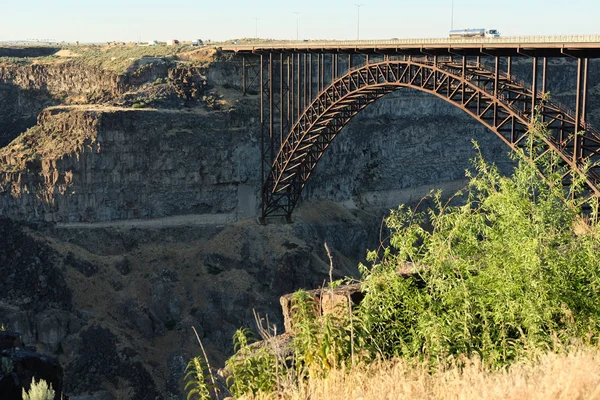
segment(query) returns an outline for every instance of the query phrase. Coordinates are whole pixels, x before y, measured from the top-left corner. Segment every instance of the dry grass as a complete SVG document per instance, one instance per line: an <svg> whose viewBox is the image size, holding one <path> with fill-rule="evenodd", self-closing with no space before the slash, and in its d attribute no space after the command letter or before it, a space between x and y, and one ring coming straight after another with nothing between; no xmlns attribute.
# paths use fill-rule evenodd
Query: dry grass
<svg viewBox="0 0 600 400"><path fill-rule="evenodd" d="M568 354L546 354L535 364L524 363L515 365L508 370L485 372L477 362L467 366L462 372L457 368L429 375L423 366L411 366L402 360L377 363L361 368L355 368L350 374L339 371L331 373L328 379L311 380L300 389L296 388L284 391L271 396L257 397L259 399L319 400L376 399L481 399L486 400L537 399L541 400L568 399L600 399L600 349L596 348L582 347Z"/></svg>
<svg viewBox="0 0 600 400"><path fill-rule="evenodd" d="M48 64L69 62L116 72L123 73L136 66L136 61L145 57L166 59L174 61L179 60L191 62L200 66L207 66L214 60L216 51L213 46L202 47L184 46L168 46L164 45L154 46L120 45L83 45L79 46L65 45L57 52L52 55L37 57L0 57L0 64L13 65Z"/></svg>

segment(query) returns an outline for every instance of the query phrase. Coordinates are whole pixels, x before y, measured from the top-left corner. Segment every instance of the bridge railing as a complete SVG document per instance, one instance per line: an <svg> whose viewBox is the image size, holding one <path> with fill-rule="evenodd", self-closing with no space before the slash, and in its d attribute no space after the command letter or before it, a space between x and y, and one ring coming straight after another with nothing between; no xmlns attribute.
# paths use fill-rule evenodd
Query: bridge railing
<svg viewBox="0 0 600 400"><path fill-rule="evenodd" d="M293 48L336 47L359 46L382 45L425 45L448 44L516 44L545 43L600 43L600 35L552 35L550 36L519 36L492 38L426 38L404 39L374 40L322 40L300 41L259 41L251 43L237 44L233 43L229 44L224 44L223 47L231 47L240 49L261 47L259 48Z"/></svg>

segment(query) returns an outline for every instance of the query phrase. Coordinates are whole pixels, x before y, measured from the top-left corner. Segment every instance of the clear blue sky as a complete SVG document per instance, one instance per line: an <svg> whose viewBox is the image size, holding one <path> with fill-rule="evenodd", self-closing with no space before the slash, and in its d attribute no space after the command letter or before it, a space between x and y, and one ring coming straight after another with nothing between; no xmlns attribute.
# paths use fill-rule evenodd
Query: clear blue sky
<svg viewBox="0 0 600 400"><path fill-rule="evenodd" d="M360 39L375 39L430 37L445 37L450 27L452 0L328 0L282 1L266 0L249 1L233 0L215 1L163 0L0 0L0 41L32 39L53 39L59 41L101 42L115 40L130 41L134 40L169 39L190 40L194 38L217 40L255 36L255 17L258 17L258 36L262 38L296 39L296 15L292 12L299 11L299 35L301 39L356 39L357 8L354 4L364 4L360 9ZM521 35L600 34L600 0L454 0L454 28L496 28L506 36Z"/></svg>

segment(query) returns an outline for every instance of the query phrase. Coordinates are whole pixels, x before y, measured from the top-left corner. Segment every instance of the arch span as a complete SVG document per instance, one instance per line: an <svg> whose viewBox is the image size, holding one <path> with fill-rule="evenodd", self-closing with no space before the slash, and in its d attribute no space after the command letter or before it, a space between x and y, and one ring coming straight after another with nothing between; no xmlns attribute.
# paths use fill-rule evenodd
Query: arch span
<svg viewBox="0 0 600 400"><path fill-rule="evenodd" d="M585 175L589 195L600 196L600 167L584 168L585 164L600 157L600 134L582 123L576 130L585 132L575 136L576 118L572 112L560 105L546 100L543 93L533 91L507 74L498 75L480 64L455 63L451 61L439 63L409 60L405 61L390 61L368 64L348 72L333 82L316 97L295 123L279 150L263 188L263 216L283 216L290 217L303 189L320 159L330 144L349 121L364 108L387 94L402 87L408 87L432 94L460 108L491 130L515 151L523 145L534 113L539 114L549 128L550 136L543 139L544 152L555 151L570 170Z"/></svg>

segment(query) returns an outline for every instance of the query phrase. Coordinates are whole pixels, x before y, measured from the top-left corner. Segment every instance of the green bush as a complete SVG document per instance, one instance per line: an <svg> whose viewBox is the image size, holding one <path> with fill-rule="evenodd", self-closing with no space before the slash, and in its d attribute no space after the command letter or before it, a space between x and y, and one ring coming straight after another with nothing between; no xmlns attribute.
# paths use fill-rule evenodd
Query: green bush
<svg viewBox="0 0 600 400"><path fill-rule="evenodd" d="M261 393L268 393L274 391L277 387L277 361L274 355L265 348L253 348L250 346L252 339L252 334L250 330L246 329L238 329L234 335L234 347L236 354L226 361L226 369L230 375L227 377L227 384L231 393L235 396L240 396L244 394L251 393L255 395Z"/></svg>
<svg viewBox="0 0 600 400"><path fill-rule="evenodd" d="M538 352L558 347L574 339L598 340L600 307L600 255L596 250L600 244L597 225L584 222L577 206L558 183L550 185L539 177L539 170L527 162L539 151L532 143L530 152L524 155L512 177L502 177L495 167L486 164L480 156L475 162L476 175L470 177L466 203L461 206L449 206L441 201L439 193L434 195L436 206L425 214L399 207L385 222L391 230L390 247L382 254L370 253L369 258L374 264L371 270L363 269L366 296L357 311L366 346L371 353L387 357L398 356L428 360L434 364L445 363L463 355L469 357L476 355L489 367L501 367L518 358L534 356ZM403 279L396 272L407 259L419 267L419 278ZM549 177L561 172L553 155L547 155L538 166ZM573 227L586 226L583 233L576 234ZM422 227L425 220L431 225L430 230Z"/></svg>

